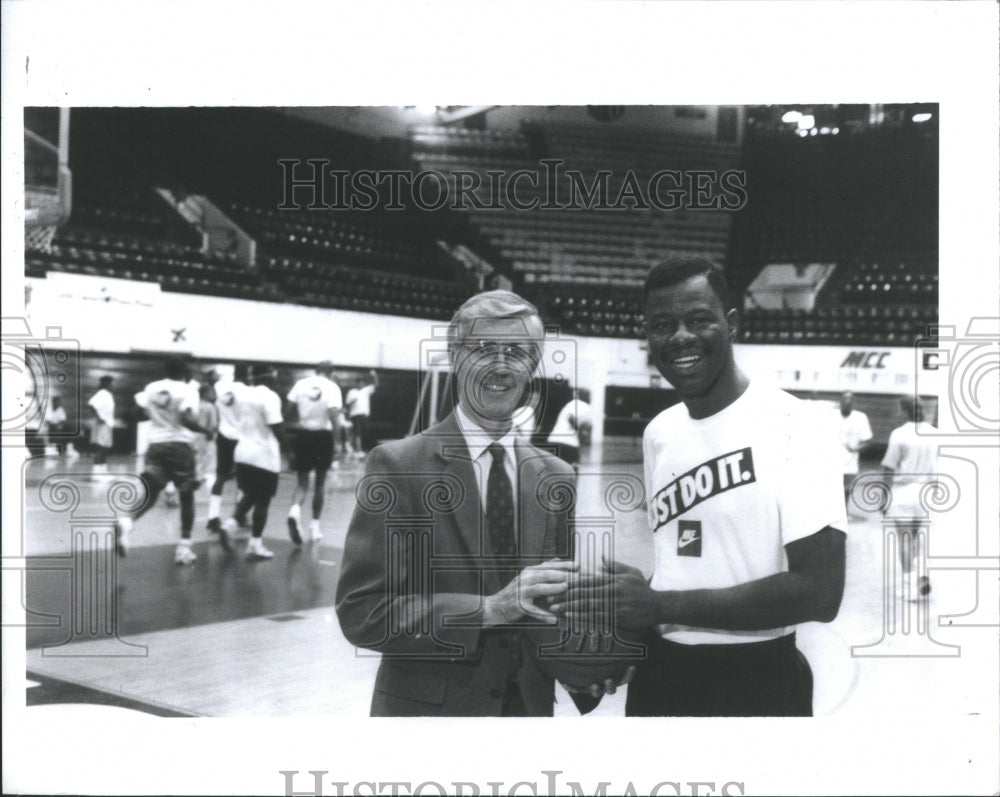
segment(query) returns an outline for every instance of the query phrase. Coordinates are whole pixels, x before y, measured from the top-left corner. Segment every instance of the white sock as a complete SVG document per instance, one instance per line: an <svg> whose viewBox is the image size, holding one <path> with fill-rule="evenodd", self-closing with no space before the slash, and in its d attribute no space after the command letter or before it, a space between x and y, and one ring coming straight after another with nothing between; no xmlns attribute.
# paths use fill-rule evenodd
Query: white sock
<svg viewBox="0 0 1000 797"><path fill-rule="evenodd" d="M312 519L310 527L311 532L318 532L320 529L320 521L317 519Z"/></svg>
<svg viewBox="0 0 1000 797"><path fill-rule="evenodd" d="M217 519L220 517L221 507L221 495L217 495L211 494L209 498L208 513L209 519Z"/></svg>
<svg viewBox="0 0 1000 797"><path fill-rule="evenodd" d="M182 538L183 539L179 540L178 547L191 548L191 540Z"/></svg>
<svg viewBox="0 0 1000 797"><path fill-rule="evenodd" d="M288 517L293 519L298 522L301 516L301 510L299 504L293 504L289 510Z"/></svg>

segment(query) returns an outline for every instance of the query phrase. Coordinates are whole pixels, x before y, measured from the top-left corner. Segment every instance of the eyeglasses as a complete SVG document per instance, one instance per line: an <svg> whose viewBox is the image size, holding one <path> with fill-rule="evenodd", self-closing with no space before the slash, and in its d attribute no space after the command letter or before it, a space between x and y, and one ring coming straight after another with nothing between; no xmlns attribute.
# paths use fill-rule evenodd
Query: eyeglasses
<svg viewBox="0 0 1000 797"><path fill-rule="evenodd" d="M463 342L462 346L475 354L485 357L495 357L501 354L508 358L539 359L539 350L538 345L511 343L489 340Z"/></svg>

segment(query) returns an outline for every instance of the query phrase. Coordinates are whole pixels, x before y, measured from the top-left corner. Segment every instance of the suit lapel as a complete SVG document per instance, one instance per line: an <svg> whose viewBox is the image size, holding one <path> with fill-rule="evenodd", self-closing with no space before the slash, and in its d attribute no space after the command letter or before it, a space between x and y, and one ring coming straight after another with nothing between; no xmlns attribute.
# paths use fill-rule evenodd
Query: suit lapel
<svg viewBox="0 0 1000 797"><path fill-rule="evenodd" d="M434 442L436 454L443 464L443 472L454 476L462 485L465 491L464 498L455 512L446 516L456 527L456 532L463 542L469 555L475 557L489 556L490 550L485 535L485 526L482 515L481 501L469 450L453 413L426 433Z"/></svg>

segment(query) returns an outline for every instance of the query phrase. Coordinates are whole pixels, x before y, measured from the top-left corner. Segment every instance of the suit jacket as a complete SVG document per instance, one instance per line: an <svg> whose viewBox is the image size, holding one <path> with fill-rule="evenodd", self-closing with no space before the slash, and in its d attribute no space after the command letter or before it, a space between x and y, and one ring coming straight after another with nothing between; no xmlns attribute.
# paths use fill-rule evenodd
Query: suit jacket
<svg viewBox="0 0 1000 797"><path fill-rule="evenodd" d="M531 646L518 629L533 621L497 628L482 627L482 599L502 588L501 564L510 572L555 557L571 557L569 526L573 472L563 461L528 444L516 442L518 478L517 508L518 560L499 562L491 549L470 455L454 414L438 425L416 436L378 446L369 454L365 473L356 490L358 503L348 529L335 607L344 634L353 644L382 653L371 708L372 716L499 716L507 683L516 680L529 716L552 716L555 684L538 669Z"/></svg>

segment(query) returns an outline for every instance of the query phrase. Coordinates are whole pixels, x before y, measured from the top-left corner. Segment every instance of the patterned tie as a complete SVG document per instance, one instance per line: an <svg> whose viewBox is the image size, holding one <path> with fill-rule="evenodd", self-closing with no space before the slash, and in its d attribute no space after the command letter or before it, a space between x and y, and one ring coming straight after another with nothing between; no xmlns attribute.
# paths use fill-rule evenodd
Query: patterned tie
<svg viewBox="0 0 1000 797"><path fill-rule="evenodd" d="M504 466L505 450L499 443L493 443L488 448L493 460L488 478L486 507L487 527L494 554L499 557L516 555L517 551L513 494L512 486ZM511 571L509 575L505 572L502 579L506 584L516 571Z"/></svg>

